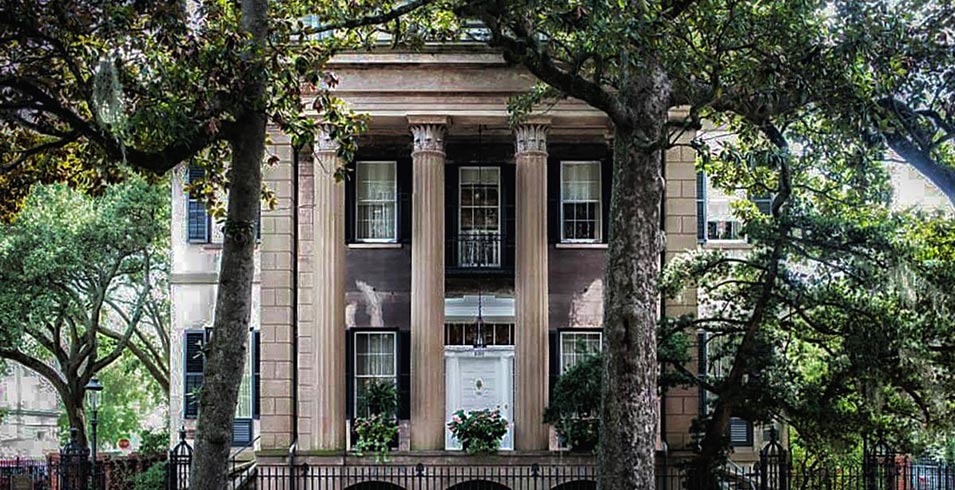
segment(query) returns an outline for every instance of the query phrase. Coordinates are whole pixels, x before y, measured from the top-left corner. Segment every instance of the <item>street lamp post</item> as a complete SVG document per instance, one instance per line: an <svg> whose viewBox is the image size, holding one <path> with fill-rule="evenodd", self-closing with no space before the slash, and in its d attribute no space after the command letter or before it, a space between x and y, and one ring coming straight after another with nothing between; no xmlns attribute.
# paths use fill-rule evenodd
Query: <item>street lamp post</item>
<svg viewBox="0 0 955 490"><path fill-rule="evenodd" d="M103 390L103 386L97 378L92 378L85 387L86 391L88 406L92 413L90 424L91 428L91 449L92 469L91 474L92 484L91 489L98 490L99 481L97 477L97 469L96 465L97 451L97 418L101 392Z"/></svg>

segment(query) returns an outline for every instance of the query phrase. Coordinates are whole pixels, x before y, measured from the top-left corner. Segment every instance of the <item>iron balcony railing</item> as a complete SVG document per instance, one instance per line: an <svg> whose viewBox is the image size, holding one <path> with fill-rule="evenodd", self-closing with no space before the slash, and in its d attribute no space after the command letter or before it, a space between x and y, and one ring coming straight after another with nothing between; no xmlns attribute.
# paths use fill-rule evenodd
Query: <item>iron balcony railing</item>
<svg viewBox="0 0 955 490"><path fill-rule="evenodd" d="M450 271L465 272L500 272L513 269L513 241L504 235L495 233L475 233L456 234L448 239L446 250L446 266Z"/></svg>

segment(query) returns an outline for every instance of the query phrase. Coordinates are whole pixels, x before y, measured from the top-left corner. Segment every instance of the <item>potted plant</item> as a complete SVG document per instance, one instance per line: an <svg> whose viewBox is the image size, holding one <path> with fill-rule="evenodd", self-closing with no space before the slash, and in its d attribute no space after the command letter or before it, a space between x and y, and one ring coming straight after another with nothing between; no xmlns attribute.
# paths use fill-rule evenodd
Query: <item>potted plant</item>
<svg viewBox="0 0 955 490"><path fill-rule="evenodd" d="M395 443L398 435L397 410L398 402L397 389L394 382L376 380L366 385L360 398L358 410L361 415L355 421L355 431L358 437L355 449L359 455L367 451L374 453L379 462L386 460L388 452Z"/></svg>
<svg viewBox="0 0 955 490"><path fill-rule="evenodd" d="M601 393L602 355L597 353L583 359L563 373L556 382L549 405L545 411L544 418L546 422L554 425L560 440L574 451L592 452L598 445L599 423L598 415Z"/></svg>
<svg viewBox="0 0 955 490"><path fill-rule="evenodd" d="M484 409L468 412L461 410L456 411L448 426L452 433L461 443L465 451L469 454L488 454L496 452L500 446L501 440L507 432L508 423L501 415L499 409L491 410Z"/></svg>

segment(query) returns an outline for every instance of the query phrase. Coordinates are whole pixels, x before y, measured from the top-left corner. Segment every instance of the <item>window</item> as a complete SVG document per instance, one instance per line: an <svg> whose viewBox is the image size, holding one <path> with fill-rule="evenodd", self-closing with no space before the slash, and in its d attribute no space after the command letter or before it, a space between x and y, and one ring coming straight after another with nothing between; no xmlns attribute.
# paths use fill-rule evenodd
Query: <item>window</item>
<svg viewBox="0 0 955 490"><path fill-rule="evenodd" d="M698 172L696 184L697 196L697 234L700 241L718 240L727 241L738 241L746 239L742 234L742 222L733 214L732 203L737 200L746 198L745 192L739 191L729 194L722 190L713 186L710 181L703 172ZM765 194L749 198L763 214L771 214L772 195Z"/></svg>
<svg viewBox="0 0 955 490"><path fill-rule="evenodd" d="M598 331L593 332L560 332L560 372L561 374L582 360L601 351L602 349L602 333Z"/></svg>
<svg viewBox="0 0 955 490"><path fill-rule="evenodd" d="M206 208L206 204L204 200L187 195L187 240L191 243L209 243L211 240L211 218ZM186 178L189 184L204 177L204 168L194 165L188 167Z"/></svg>
<svg viewBox="0 0 955 490"><path fill-rule="evenodd" d="M359 402L362 398L366 388L374 382L397 382L396 332L355 332L355 376L354 405L357 417L362 415L357 413L361 405Z"/></svg>
<svg viewBox="0 0 955 490"><path fill-rule="evenodd" d="M189 331L184 334L184 375L183 398L184 402L183 413L185 418L196 418L198 414L198 392L203 383L204 355L202 351L205 343L206 334L202 331Z"/></svg>
<svg viewBox="0 0 955 490"><path fill-rule="evenodd" d="M480 330L485 346L501 346L514 345L514 323L483 323ZM447 323L445 326L445 346L473 346L477 338L478 330L476 323Z"/></svg>
<svg viewBox="0 0 955 490"><path fill-rule="evenodd" d="M601 238L601 171L600 162L561 162L561 240L567 242L599 242Z"/></svg>
<svg viewBox="0 0 955 490"><path fill-rule="evenodd" d="M738 417L731 417L729 427L730 445L734 447L740 447L753 446L753 428L752 424L745 420Z"/></svg>
<svg viewBox="0 0 955 490"><path fill-rule="evenodd" d="M710 347L709 343L713 341L705 331L697 331L697 353L698 377L703 380L709 376L723 377L723 363L719 361L714 362L710 355ZM753 446L753 425L749 422L738 417L731 417L728 429L729 440L732 447L744 447ZM709 393L700 385L699 390L699 413L709 412Z"/></svg>
<svg viewBox="0 0 955 490"><path fill-rule="evenodd" d="M203 349L209 337L210 330L201 331L197 330L185 331L184 337L183 414L185 418L197 418L199 405L198 394L204 382L203 371L205 363ZM259 375L259 331L251 331L248 355L244 369L242 381L240 386L236 414L236 419L250 419L258 417Z"/></svg>
<svg viewBox="0 0 955 490"><path fill-rule="evenodd" d="M235 418L240 419L248 419L252 418L252 363L251 354L247 358L244 366L242 380L239 389Z"/></svg>
<svg viewBox="0 0 955 490"><path fill-rule="evenodd" d="M459 220L460 236L458 242L458 267L499 267L501 264L500 167L461 167L460 171L459 190L460 195Z"/></svg>
<svg viewBox="0 0 955 490"><path fill-rule="evenodd" d="M356 193L357 213L356 239L361 241L382 242L394 241L396 237L396 223L397 215L396 162L357 162L356 167Z"/></svg>

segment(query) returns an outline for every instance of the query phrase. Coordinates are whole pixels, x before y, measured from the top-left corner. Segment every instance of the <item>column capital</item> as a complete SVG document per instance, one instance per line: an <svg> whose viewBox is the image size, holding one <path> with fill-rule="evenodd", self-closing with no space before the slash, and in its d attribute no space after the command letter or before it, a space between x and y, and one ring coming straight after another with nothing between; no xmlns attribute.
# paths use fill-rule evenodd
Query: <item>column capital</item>
<svg viewBox="0 0 955 490"><path fill-rule="evenodd" d="M333 125L325 123L318 125L315 137L313 152L337 152L340 143L334 138L332 136Z"/></svg>
<svg viewBox="0 0 955 490"><path fill-rule="evenodd" d="M550 118L540 117L533 117L525 120L518 124L515 129L515 133L517 146L517 154L536 152L547 153L547 147L546 137L550 127Z"/></svg>
<svg viewBox="0 0 955 490"><path fill-rule="evenodd" d="M447 128L450 123L450 118L446 116L438 116L416 115L407 117L413 139L413 152L428 151L444 152L444 138Z"/></svg>

